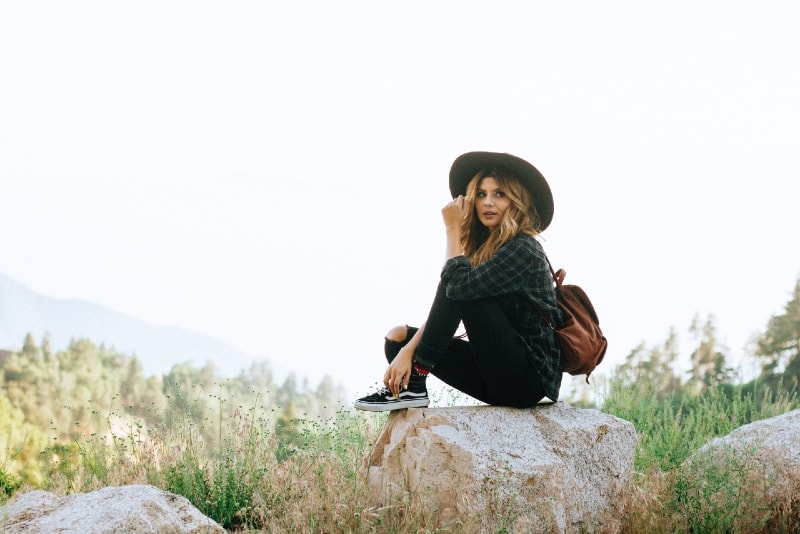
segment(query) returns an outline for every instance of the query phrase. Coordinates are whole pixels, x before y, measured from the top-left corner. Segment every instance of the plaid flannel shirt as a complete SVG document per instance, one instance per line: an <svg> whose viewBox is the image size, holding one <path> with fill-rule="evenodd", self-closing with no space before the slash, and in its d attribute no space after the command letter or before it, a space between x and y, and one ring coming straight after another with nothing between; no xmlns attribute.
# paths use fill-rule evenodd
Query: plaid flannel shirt
<svg viewBox="0 0 800 534"><path fill-rule="evenodd" d="M512 324L528 347L530 357L539 371L546 397L557 402L562 376L559 347L554 333L539 314L536 304L550 317L557 327L562 324L562 317L556 303L553 278L543 249L539 241L530 236L517 235L502 246L492 258L474 269L464 255L447 259L441 274L442 281L445 285L447 297L453 300L468 300L493 297L497 299Z"/></svg>

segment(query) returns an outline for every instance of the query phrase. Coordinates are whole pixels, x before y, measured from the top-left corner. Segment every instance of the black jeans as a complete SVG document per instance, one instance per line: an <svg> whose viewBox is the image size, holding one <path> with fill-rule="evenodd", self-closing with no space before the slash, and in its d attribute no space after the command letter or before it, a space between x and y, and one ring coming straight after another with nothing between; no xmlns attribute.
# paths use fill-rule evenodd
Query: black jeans
<svg viewBox="0 0 800 534"><path fill-rule="evenodd" d="M415 351L414 359L419 365L431 369L431 373L447 384L483 402L490 404L526 408L537 404L545 395L538 372L534 367L524 343L505 315L497 301L493 299L482 299L467 301L455 301L447 298L444 287L439 284L420 342ZM418 329L409 326L406 338L402 343L386 339L385 350L387 360L391 363L403 346L411 339ZM464 325L469 340L462 339L454 336L460 322Z"/></svg>

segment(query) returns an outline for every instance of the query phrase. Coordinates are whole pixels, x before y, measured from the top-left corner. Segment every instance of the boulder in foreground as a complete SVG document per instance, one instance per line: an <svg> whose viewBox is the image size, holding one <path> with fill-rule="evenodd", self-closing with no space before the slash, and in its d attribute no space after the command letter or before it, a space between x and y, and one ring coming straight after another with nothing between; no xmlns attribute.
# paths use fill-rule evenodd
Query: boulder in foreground
<svg viewBox="0 0 800 534"><path fill-rule="evenodd" d="M560 402L524 410L490 406L417 409L402 410L391 413L363 468L375 506L390 506L405 503L413 507L423 507L437 525L456 525L468 532L510 531L535 533L616 532L620 529L632 474L637 437L632 423L595 410L575 408Z"/></svg>
<svg viewBox="0 0 800 534"><path fill-rule="evenodd" d="M758 421L739 427L726 436L714 439L687 459L675 473L676 498L684 511L682 518L686 530L705 531L761 532L799 532L800 520L800 410L795 410L778 416Z"/></svg>
<svg viewBox="0 0 800 534"><path fill-rule="evenodd" d="M215 522L202 514L185 498L148 485L131 485L116 487L107 487L94 492L61 496L39 490L23 494L0 509L0 522L7 532L18 534L42 534L46 533L77 534L224 534L225 530Z"/></svg>

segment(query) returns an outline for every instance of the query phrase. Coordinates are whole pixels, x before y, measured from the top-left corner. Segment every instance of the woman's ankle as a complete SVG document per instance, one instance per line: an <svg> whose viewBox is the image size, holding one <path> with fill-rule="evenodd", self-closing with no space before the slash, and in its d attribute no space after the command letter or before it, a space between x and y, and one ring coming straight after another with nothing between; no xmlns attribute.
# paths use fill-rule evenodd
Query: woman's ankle
<svg viewBox="0 0 800 534"><path fill-rule="evenodd" d="M430 371L430 370L422 366L415 360L412 364L412 375L415 375L423 377L427 377Z"/></svg>

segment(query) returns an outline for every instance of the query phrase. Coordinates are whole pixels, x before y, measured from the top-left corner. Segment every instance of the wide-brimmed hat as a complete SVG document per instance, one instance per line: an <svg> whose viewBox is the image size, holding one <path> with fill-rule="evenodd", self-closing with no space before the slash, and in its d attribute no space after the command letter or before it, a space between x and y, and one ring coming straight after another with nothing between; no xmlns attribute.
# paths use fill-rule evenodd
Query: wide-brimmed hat
<svg viewBox="0 0 800 534"><path fill-rule="evenodd" d="M548 227L552 220L554 208L552 195L549 185L543 176L533 165L518 157L505 153L476 151L463 154L455 160L450 170L449 183L451 193L454 198L466 193L467 186L477 172L483 169L490 170L494 168L501 168L516 176L532 195L532 201L540 219L541 226L540 231Z"/></svg>

